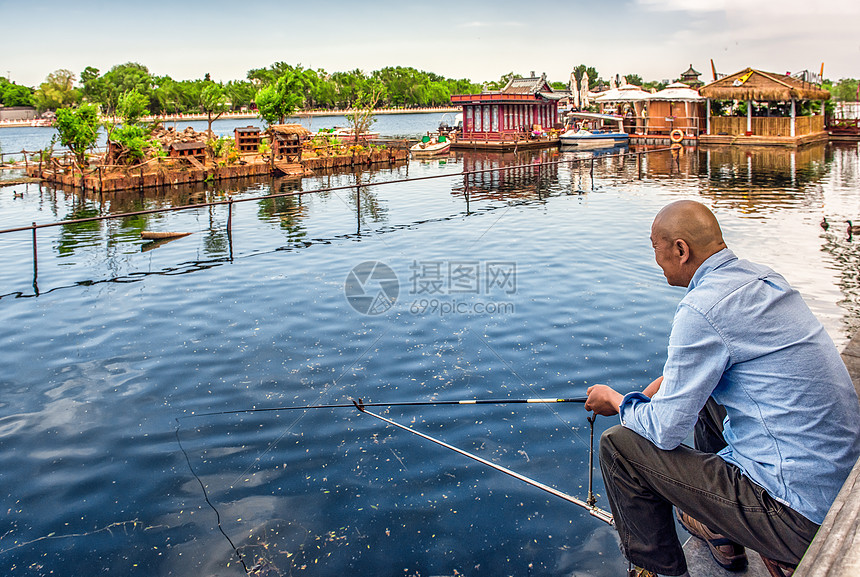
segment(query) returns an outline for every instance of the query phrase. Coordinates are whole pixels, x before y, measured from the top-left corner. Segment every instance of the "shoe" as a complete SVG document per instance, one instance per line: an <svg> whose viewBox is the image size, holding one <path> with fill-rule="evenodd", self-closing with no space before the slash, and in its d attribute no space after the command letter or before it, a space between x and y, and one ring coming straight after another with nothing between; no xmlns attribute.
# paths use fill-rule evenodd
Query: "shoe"
<svg viewBox="0 0 860 577"><path fill-rule="evenodd" d="M628 570L628 577L658 577L657 574L651 571L637 566L633 566L632 568Z"/></svg>
<svg viewBox="0 0 860 577"><path fill-rule="evenodd" d="M748 562L744 547L719 534L712 531L702 523L678 509L677 514L679 522L691 535L706 542L713 557L720 566L729 571L739 571L745 568Z"/></svg>
<svg viewBox="0 0 860 577"><path fill-rule="evenodd" d="M796 566L783 562L768 558L760 554L762 560L769 573L773 577L792 577L795 570Z"/></svg>

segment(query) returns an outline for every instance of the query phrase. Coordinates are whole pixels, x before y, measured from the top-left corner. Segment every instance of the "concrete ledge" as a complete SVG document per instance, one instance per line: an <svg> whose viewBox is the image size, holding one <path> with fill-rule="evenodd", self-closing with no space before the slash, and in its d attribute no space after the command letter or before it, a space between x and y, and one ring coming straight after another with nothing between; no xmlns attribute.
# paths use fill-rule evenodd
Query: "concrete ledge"
<svg viewBox="0 0 860 577"><path fill-rule="evenodd" d="M829 511L818 533L805 554L793 577L854 577L860 574L860 461L857 462Z"/></svg>

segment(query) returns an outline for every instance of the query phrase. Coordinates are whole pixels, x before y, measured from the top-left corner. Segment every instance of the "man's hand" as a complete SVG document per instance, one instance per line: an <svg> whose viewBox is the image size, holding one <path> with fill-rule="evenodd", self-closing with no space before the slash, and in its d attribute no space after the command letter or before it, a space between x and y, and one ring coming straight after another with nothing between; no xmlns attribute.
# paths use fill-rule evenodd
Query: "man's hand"
<svg viewBox="0 0 860 577"><path fill-rule="evenodd" d="M643 394L644 394L650 398L652 398L660 388L664 379L662 375L653 381L643 390Z"/></svg>
<svg viewBox="0 0 860 577"><path fill-rule="evenodd" d="M604 416L610 416L618 414L620 405L623 399L623 396L607 385L595 385L588 388L587 392L588 398L584 406L586 410L592 411L596 414Z"/></svg>

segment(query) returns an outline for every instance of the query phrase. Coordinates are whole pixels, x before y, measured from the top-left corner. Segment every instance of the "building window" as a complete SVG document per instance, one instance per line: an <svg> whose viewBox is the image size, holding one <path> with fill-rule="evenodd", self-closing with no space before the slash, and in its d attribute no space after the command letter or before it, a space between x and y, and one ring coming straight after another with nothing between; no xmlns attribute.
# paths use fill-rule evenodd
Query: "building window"
<svg viewBox="0 0 860 577"><path fill-rule="evenodd" d="M499 109L498 105L491 105L491 120L492 118L491 124L493 132L499 132Z"/></svg>

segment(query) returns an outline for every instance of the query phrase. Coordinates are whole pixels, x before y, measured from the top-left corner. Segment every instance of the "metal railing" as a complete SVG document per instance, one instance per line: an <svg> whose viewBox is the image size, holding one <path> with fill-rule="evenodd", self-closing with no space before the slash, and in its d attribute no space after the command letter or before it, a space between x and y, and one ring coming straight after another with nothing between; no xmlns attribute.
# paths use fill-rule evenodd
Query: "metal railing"
<svg viewBox="0 0 860 577"><path fill-rule="evenodd" d="M590 171L593 180L595 156L590 158L575 158L491 168L478 170L464 170L460 172L392 180L363 184L359 183L350 185L327 187L306 191L296 190L288 192L234 199L231 193L226 200L221 200L170 207L149 209L123 213L43 223L33 222L29 225L23 225L0 230L0 235L26 231L31 231L34 273L34 287L38 276L38 254L37 231L41 229L132 217L136 216L192 210L227 205L227 215L226 228L228 239L232 244L233 205L248 202L256 202L261 200L281 198L365 188L372 186L379 186L409 183L437 179L458 177L463 178L465 196L468 203L470 193L469 182L476 175L530 169L536 172L539 179L542 168L567 164L580 164L590 161ZM659 148L650 150L618 153L599 157L600 160L611 158L636 157L638 175L641 179L641 156L673 150L669 148Z"/></svg>

